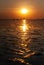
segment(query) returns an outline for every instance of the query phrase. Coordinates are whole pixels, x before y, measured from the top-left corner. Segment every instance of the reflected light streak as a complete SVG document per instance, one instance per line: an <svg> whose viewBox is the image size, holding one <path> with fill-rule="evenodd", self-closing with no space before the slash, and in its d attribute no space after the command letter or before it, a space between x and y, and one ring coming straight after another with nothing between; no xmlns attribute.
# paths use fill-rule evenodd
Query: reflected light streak
<svg viewBox="0 0 44 65"><path fill-rule="evenodd" d="M22 29L24 33L27 29L26 20L23 20L23 24Z"/></svg>
<svg viewBox="0 0 44 65"><path fill-rule="evenodd" d="M26 33L30 28L31 30L31 26L27 24L25 19L23 20L22 21L22 25L19 27L22 32L24 32L24 34L28 34Z"/></svg>
<svg viewBox="0 0 44 65"><path fill-rule="evenodd" d="M24 23L23 27L22 27L24 32L25 32L27 27Z"/></svg>
<svg viewBox="0 0 44 65"><path fill-rule="evenodd" d="M24 58L27 58L34 55L36 53L34 52L29 54L28 53L25 57L24 55Z"/></svg>

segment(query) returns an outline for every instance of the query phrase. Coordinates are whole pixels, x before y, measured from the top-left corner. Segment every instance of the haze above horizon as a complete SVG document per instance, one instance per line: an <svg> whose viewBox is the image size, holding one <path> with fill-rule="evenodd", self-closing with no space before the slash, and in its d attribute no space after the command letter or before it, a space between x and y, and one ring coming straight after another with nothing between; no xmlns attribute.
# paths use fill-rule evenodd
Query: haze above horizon
<svg viewBox="0 0 44 65"><path fill-rule="evenodd" d="M32 19L39 18L37 19L41 18L39 19L44 18L44 0L0 0L0 19L5 18L5 19L8 18L28 18ZM23 7L24 8L28 9L29 12L26 14L21 14L20 11Z"/></svg>

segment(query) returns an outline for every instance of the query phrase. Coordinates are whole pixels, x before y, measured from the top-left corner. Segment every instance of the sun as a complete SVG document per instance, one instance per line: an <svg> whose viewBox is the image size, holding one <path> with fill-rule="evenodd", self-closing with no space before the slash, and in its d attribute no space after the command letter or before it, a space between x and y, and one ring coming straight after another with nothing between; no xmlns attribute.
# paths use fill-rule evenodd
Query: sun
<svg viewBox="0 0 44 65"><path fill-rule="evenodd" d="M28 10L24 8L22 9L21 10L22 15L23 14L27 14L28 12Z"/></svg>

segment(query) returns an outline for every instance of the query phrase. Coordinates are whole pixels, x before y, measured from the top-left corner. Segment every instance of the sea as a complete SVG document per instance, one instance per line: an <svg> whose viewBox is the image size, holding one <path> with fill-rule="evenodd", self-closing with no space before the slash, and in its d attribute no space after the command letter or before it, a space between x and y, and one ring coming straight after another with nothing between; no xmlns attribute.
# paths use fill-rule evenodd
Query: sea
<svg viewBox="0 0 44 65"><path fill-rule="evenodd" d="M29 19L0 19L0 65L9 65L4 63L10 63L8 62L7 61L7 60L12 62L16 62L16 64L14 64L14 65L18 64L16 65L44 65L44 19L31 19L33 20Z"/></svg>

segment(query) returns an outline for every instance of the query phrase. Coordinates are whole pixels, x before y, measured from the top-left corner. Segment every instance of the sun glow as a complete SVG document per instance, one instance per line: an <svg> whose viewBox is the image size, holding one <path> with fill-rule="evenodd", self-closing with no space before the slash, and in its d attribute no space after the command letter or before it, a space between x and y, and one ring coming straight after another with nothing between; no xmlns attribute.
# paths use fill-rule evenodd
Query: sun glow
<svg viewBox="0 0 44 65"><path fill-rule="evenodd" d="M22 15L23 14L27 14L28 12L28 10L24 8L22 9L21 10Z"/></svg>

